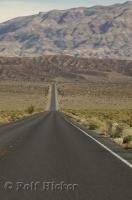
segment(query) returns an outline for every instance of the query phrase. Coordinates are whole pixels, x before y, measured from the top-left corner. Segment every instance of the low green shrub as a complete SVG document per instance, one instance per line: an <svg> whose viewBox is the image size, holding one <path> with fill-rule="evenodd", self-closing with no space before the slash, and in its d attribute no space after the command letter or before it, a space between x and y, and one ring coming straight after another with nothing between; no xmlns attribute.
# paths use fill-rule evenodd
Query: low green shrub
<svg viewBox="0 0 132 200"><path fill-rule="evenodd" d="M129 136L125 136L123 139L123 144L126 144L132 141L132 135L127 135Z"/></svg>
<svg viewBox="0 0 132 200"><path fill-rule="evenodd" d="M31 113L35 112L35 107L32 105L28 107L26 111L28 114L33 114Z"/></svg>

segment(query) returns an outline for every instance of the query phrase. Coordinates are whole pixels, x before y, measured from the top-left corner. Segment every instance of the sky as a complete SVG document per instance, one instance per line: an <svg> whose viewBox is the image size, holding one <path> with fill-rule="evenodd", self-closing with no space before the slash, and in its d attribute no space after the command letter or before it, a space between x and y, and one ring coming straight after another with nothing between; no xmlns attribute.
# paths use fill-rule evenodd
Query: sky
<svg viewBox="0 0 132 200"><path fill-rule="evenodd" d="M23 16L35 14L42 12L48 11L54 9L65 9L75 7L90 7L96 5L109 5L119 3L123 3L128 0L0 0L0 22L3 22L8 20L19 16Z"/></svg>

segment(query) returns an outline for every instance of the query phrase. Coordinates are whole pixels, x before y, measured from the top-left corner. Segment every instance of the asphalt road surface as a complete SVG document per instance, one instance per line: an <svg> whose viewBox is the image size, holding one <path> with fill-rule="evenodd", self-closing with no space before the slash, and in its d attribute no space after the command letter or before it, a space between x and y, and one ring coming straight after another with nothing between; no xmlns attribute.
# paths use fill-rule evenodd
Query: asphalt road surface
<svg viewBox="0 0 132 200"><path fill-rule="evenodd" d="M62 114L57 111L56 92L56 87L53 83L51 91L52 92L51 99L50 111L45 113L36 115L30 118L12 124L6 125L0 127L0 155L1 153L0 161L0 200L78 200L132 200L132 169L98 144L69 123L64 118Z"/></svg>

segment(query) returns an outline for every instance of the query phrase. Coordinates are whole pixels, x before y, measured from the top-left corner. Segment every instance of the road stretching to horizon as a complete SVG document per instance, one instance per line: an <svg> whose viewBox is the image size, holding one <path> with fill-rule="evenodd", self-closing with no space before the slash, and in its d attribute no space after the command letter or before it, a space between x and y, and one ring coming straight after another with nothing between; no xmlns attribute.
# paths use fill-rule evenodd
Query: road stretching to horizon
<svg viewBox="0 0 132 200"><path fill-rule="evenodd" d="M65 120L64 115L56 110L58 110L56 90L56 84L52 82L51 90L49 111L41 114L37 114L27 119L10 124L1 126L0 129L0 154L6 154L0 157L0 199L3 200L79 200L132 200L132 169L124 163L122 162L101 146L83 133L78 129Z"/></svg>

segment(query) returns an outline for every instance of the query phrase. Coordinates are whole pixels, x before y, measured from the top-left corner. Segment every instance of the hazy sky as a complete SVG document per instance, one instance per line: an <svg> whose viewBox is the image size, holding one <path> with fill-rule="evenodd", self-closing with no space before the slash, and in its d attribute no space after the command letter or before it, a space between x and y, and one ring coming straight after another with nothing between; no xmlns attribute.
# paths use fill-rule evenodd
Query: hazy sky
<svg viewBox="0 0 132 200"><path fill-rule="evenodd" d="M7 20L18 16L22 16L26 15L35 14L41 11L47 11L53 9L64 9L74 7L84 6L89 7L95 5L109 5L117 3L122 3L126 1L124 0L46 0L48 1L44 0L0 0L0 22L6 21Z"/></svg>

